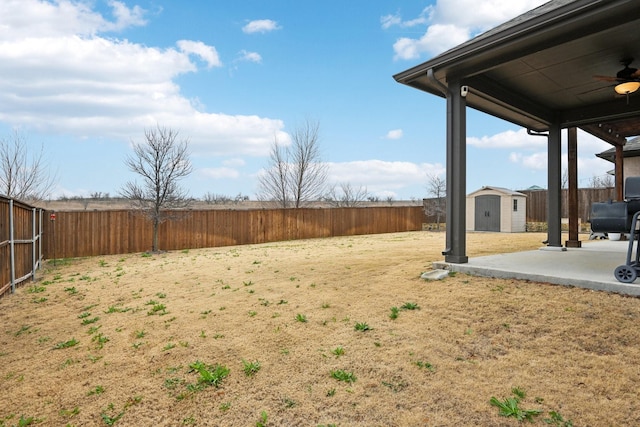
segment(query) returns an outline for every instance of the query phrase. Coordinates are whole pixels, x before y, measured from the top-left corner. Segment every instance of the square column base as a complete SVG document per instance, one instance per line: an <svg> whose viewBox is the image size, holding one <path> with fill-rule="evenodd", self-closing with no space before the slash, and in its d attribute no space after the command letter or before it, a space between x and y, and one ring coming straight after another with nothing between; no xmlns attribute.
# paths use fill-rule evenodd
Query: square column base
<svg viewBox="0 0 640 427"><path fill-rule="evenodd" d="M460 264L464 263L468 263L468 258L467 256L449 255L445 255L445 262L452 263Z"/></svg>
<svg viewBox="0 0 640 427"><path fill-rule="evenodd" d="M581 248L582 246L581 244L582 242L578 240L568 240L566 241L565 242L565 246L568 248Z"/></svg>

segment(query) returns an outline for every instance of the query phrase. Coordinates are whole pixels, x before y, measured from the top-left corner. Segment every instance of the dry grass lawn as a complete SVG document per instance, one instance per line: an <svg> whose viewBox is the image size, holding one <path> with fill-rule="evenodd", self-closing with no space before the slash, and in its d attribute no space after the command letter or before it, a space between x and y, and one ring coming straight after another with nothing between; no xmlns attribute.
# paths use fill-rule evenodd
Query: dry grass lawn
<svg viewBox="0 0 640 427"><path fill-rule="evenodd" d="M519 426L515 417L503 417L489 399L514 398L513 388L524 392L515 409L541 411L532 425L579 426L640 426L640 299L587 290L520 281L480 278L458 274L433 283L418 278L440 255L445 243L443 233L416 232L287 242L153 254L132 254L50 262L38 281L0 299L0 426L26 425L71 426L483 426ZM544 234L470 234L467 246L469 255L538 248Z"/></svg>

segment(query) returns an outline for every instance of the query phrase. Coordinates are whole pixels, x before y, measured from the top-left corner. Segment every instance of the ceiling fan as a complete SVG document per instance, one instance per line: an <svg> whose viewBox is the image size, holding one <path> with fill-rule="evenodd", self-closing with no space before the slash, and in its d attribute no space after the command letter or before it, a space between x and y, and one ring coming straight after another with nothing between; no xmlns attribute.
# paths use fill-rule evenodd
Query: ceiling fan
<svg viewBox="0 0 640 427"><path fill-rule="evenodd" d="M598 75L593 77L599 80L617 83L614 88L617 93L623 95L628 95L640 89L640 71L636 68L628 67L633 62L633 58L625 58L620 61L624 68L617 73L615 77L611 76L604 76Z"/></svg>

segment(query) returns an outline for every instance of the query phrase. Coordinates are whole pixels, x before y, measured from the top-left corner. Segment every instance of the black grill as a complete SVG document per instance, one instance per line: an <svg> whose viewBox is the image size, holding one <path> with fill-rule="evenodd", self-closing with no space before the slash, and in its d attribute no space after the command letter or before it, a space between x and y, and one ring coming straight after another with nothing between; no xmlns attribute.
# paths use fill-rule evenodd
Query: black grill
<svg viewBox="0 0 640 427"><path fill-rule="evenodd" d="M614 202L610 201L593 203L591 207L591 217L590 219L592 231L602 233L630 233L633 215L640 210L640 177L628 177L625 182L625 201L619 202Z"/></svg>
<svg viewBox="0 0 640 427"><path fill-rule="evenodd" d="M630 283L634 282L638 275L640 268L640 256L638 253L638 238L640 231L637 224L640 216L640 177L630 177L625 180L625 200L621 202L603 202L593 203L591 207L591 217L590 219L592 231L596 233L629 233L629 243L626 260L626 264L616 267L614 275L618 281L625 283Z"/></svg>

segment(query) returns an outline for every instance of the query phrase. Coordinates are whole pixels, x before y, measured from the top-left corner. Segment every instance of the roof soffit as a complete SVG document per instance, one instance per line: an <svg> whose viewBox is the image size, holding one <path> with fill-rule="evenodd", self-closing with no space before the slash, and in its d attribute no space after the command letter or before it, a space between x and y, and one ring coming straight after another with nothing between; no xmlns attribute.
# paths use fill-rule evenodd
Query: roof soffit
<svg viewBox="0 0 640 427"><path fill-rule="evenodd" d="M600 1L592 0L555 0L541 7L404 72L393 76L397 81L430 93L443 96L440 86L456 79L471 88L466 102L470 107L535 130L543 130L558 117L563 127L583 126L611 121L629 120L640 115L640 96L631 95L629 104L622 98L614 96L613 84L595 79L593 75L615 75L622 57L633 56L640 62L640 8L637 1L627 0ZM638 121L632 121L632 135L639 134ZM428 78L425 72L430 69L440 84Z"/></svg>

